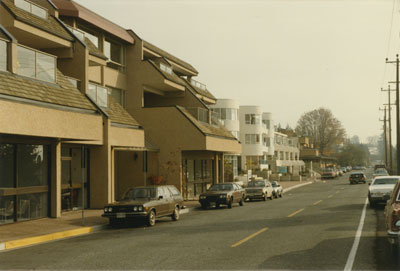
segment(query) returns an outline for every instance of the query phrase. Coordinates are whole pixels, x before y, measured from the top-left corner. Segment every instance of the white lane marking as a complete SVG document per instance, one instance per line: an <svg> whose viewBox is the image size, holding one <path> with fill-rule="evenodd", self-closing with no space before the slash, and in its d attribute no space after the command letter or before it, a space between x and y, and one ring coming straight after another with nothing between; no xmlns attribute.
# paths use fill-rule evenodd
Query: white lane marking
<svg viewBox="0 0 400 271"><path fill-rule="evenodd" d="M352 270L352 266L353 266L356 255L360 241L364 224L364 222L366 214L366 209L368 202L368 198L367 198L364 205L359 225L356 233L354 242L351 250L349 255L345 266L344 271L348 271Z"/></svg>

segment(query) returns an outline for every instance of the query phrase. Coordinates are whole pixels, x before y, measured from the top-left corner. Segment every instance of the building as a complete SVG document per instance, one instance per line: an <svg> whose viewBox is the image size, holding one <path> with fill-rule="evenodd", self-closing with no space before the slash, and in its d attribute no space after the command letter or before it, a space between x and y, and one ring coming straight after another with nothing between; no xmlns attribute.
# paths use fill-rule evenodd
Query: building
<svg viewBox="0 0 400 271"><path fill-rule="evenodd" d="M80 208L102 208L106 203L114 201L120 189L132 182L118 177L118 168L125 167L142 172L142 167L134 158L134 150L143 153L145 149L144 129L124 108L124 93L128 88L128 76L133 68L122 61L124 48L133 45L134 39L123 29L69 1L51 1L1 0L0 5L0 171L0 224L9 223L50 216L59 217L63 212ZM93 35L84 27L96 23L99 36ZM119 152L133 154L119 158Z"/></svg>
<svg viewBox="0 0 400 271"><path fill-rule="evenodd" d="M299 137L300 149L300 159L304 161L307 172L315 171L322 174L322 170L327 167L337 167L337 158L329 156L325 156L320 153L318 149L314 148L314 144L311 144L308 137Z"/></svg>
<svg viewBox="0 0 400 271"><path fill-rule="evenodd" d="M214 105L210 105L211 110L219 115L222 123L227 130L231 132L233 136L239 139L240 124L239 121L239 104L236 100L230 99L218 99ZM239 175L239 161L240 153L236 153L238 154L226 155L224 156L225 174L225 180L232 180Z"/></svg>
<svg viewBox="0 0 400 271"><path fill-rule="evenodd" d="M300 158L300 149L299 138L295 136L290 136L284 133L279 132L275 132L275 136L274 145L275 149L274 152L274 156L271 164L272 166L272 172L277 173L285 174L293 176L299 176L304 170L304 162Z"/></svg>
<svg viewBox="0 0 400 271"><path fill-rule="evenodd" d="M243 143L241 161L241 166L242 170L268 170L268 164L267 160L268 156L272 156L274 153L273 122L271 113L264 113L260 106L240 106L239 114L240 128L240 141Z"/></svg>

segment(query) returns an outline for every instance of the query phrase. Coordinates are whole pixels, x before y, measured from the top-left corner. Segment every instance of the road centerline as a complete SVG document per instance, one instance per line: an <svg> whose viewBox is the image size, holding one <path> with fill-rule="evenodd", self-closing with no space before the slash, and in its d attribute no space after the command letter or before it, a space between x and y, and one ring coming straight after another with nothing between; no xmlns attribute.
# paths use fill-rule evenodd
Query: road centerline
<svg viewBox="0 0 400 271"><path fill-rule="evenodd" d="M231 246L233 248L238 246L244 243L258 235L266 231L267 229L268 231L268 227L266 227L262 229L239 241Z"/></svg>
<svg viewBox="0 0 400 271"><path fill-rule="evenodd" d="M287 216L287 217L291 217L305 210L304 208L301 209L296 211Z"/></svg>

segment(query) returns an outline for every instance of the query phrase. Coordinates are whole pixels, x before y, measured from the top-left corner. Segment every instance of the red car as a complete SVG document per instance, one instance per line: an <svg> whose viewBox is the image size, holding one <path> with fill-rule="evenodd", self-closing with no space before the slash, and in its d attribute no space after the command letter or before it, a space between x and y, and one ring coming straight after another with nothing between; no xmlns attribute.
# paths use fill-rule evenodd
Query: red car
<svg viewBox="0 0 400 271"><path fill-rule="evenodd" d="M399 241L398 241L400 229L400 181L398 181L393 190L391 194L390 198L387 202L384 213L385 215L385 220L388 237L391 244L395 246L399 246Z"/></svg>

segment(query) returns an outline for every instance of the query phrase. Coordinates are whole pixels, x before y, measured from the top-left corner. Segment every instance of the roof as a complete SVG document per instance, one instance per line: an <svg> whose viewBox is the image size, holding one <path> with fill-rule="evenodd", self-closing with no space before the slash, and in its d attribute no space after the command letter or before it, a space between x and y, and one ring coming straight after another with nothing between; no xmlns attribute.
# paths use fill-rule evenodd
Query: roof
<svg viewBox="0 0 400 271"><path fill-rule="evenodd" d="M220 124L216 126L206 123L199 121L186 109L182 107L178 106L177 105L178 110L182 112L202 133L206 135L208 135L222 137L233 140L237 140L232 134L232 133L228 131L225 127Z"/></svg>
<svg viewBox="0 0 400 271"><path fill-rule="evenodd" d="M90 54L106 60L108 59L103 53L103 52L94 45L86 36L84 41L88 50Z"/></svg>
<svg viewBox="0 0 400 271"><path fill-rule="evenodd" d="M186 85L183 79L178 76L173 72L170 74L162 70L161 69L157 64L150 60L147 61L150 63L154 66L154 68L158 70L163 76L164 78L169 80L180 85L184 86Z"/></svg>
<svg viewBox="0 0 400 271"><path fill-rule="evenodd" d="M57 84L49 83L12 74L7 72L0 72L0 94L23 98L52 104L82 109L86 109L96 111L96 109L92 103L77 89L76 89L60 71L57 71Z"/></svg>
<svg viewBox="0 0 400 271"><path fill-rule="evenodd" d="M74 17L81 19L115 36L120 39L132 44L134 43L134 39L125 29L90 10L84 7L73 1L69 0L51 0L56 5L61 16Z"/></svg>
<svg viewBox="0 0 400 271"><path fill-rule="evenodd" d="M111 122L133 126L140 126L140 124L122 107L113 97L109 95L108 98L108 107L106 108L102 108L108 115Z"/></svg>
<svg viewBox="0 0 400 271"><path fill-rule="evenodd" d="M166 58L170 60L193 72L194 73L198 74L198 72L193 66L186 62L172 55L167 52L148 42L144 40L143 41L143 46Z"/></svg>
<svg viewBox="0 0 400 271"><path fill-rule="evenodd" d="M208 90L203 90L197 87L192 85L187 79L183 78L182 78L185 82L188 87L192 89L199 94L208 98L216 100L216 97L211 94Z"/></svg>
<svg viewBox="0 0 400 271"><path fill-rule="evenodd" d="M16 7L12 1L8 0L0 0L2 4L6 7L16 19L50 33L70 41L74 41L73 37L61 24L56 18L49 14L47 20L34 15L26 11Z"/></svg>

